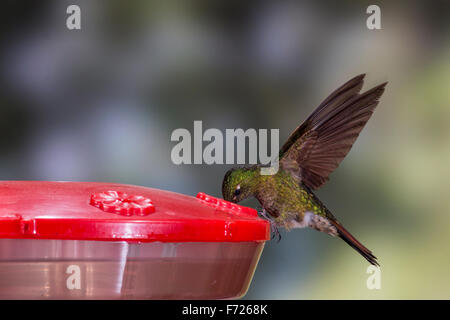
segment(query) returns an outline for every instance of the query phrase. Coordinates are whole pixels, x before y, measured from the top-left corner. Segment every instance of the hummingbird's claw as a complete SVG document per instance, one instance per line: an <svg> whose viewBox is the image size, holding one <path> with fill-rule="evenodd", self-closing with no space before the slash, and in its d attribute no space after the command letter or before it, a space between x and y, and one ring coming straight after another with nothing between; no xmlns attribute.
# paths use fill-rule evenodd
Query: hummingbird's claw
<svg viewBox="0 0 450 320"><path fill-rule="evenodd" d="M271 223L272 238L271 238L272 240L277 237L278 238L277 242L278 244L281 240L281 234L278 229L278 227L274 224L276 223Z"/></svg>
<svg viewBox="0 0 450 320"><path fill-rule="evenodd" d="M260 211L261 216L270 222L271 222L271 220L264 208Z"/></svg>
<svg viewBox="0 0 450 320"><path fill-rule="evenodd" d="M263 217L270 222L271 231L272 237L271 235L271 240L278 238L277 242L278 244L281 240L281 233L280 233L276 224L269 216L264 208L263 208L261 212L260 212L262 217Z"/></svg>

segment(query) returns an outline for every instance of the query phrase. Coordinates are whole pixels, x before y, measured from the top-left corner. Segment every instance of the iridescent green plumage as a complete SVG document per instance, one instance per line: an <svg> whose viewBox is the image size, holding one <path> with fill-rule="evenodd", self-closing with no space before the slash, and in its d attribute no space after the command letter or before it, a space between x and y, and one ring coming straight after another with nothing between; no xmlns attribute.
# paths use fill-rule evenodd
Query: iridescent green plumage
<svg viewBox="0 0 450 320"><path fill-rule="evenodd" d="M230 170L225 177L222 192L225 200L234 202L238 202L250 196L257 198L267 212L273 217L276 224L287 229L292 229L290 222L294 220L301 221L306 211L309 211L321 216L334 219L332 215L314 194L306 186L301 183L288 172L281 168L275 175L260 175L260 166L254 166L250 168L240 168ZM237 195L234 192L239 184L241 192Z"/></svg>
<svg viewBox="0 0 450 320"><path fill-rule="evenodd" d="M280 169L275 175L260 175L260 166L232 169L226 173L222 187L223 196L225 200L237 202L252 196L258 199L270 219L276 226L288 229L300 227L310 227L334 236L339 236L368 260L371 264L378 265L375 257L345 229L314 194L313 190L317 189L327 181L330 173L337 168L351 148L356 139L372 114L384 89L386 83L379 85L364 93L359 93L363 85L364 74L352 79L336 90L294 131L280 150Z"/></svg>

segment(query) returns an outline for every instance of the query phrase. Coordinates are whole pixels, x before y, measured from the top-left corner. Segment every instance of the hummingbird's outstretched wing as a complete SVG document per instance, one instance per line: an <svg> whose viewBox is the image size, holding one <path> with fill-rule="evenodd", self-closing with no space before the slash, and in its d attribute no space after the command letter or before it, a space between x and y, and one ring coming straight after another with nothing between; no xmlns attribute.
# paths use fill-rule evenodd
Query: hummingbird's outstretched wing
<svg viewBox="0 0 450 320"><path fill-rule="evenodd" d="M280 150L279 158L281 166L296 176L306 185L313 190L318 188L326 182L330 173L335 170L347 154L376 107L387 83L379 85L363 93L359 93L363 85L364 73L350 80L336 90L320 104L314 112L292 133Z"/></svg>

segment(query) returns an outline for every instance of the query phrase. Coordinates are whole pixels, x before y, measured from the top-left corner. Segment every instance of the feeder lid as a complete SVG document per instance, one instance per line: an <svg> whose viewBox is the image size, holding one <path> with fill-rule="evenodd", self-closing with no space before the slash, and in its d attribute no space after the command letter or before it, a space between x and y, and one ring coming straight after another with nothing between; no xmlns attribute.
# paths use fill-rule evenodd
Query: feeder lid
<svg viewBox="0 0 450 320"><path fill-rule="evenodd" d="M270 239L270 227L268 222L258 217L256 210L199 193L196 198L163 190L128 185L105 183L20 181L2 181L0 185L0 238L55 239L121 241L130 241L146 242L150 241L179 242L265 241Z"/></svg>

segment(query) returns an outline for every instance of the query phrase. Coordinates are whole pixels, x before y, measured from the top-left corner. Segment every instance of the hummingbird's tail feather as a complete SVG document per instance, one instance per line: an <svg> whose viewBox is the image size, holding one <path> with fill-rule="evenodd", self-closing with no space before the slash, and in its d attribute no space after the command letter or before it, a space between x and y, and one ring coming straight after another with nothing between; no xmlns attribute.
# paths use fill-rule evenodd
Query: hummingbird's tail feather
<svg viewBox="0 0 450 320"><path fill-rule="evenodd" d="M334 221L330 220L330 221L336 228L338 232L339 237L342 239L349 245L359 253L371 264L379 267L380 266L378 262L376 257L372 254L372 252L363 245L355 238L341 225L336 221Z"/></svg>

